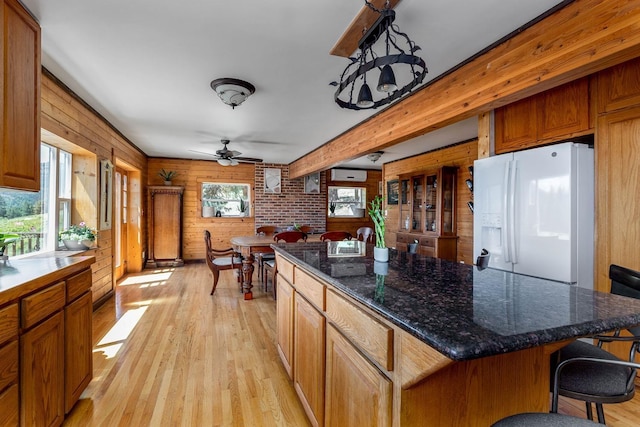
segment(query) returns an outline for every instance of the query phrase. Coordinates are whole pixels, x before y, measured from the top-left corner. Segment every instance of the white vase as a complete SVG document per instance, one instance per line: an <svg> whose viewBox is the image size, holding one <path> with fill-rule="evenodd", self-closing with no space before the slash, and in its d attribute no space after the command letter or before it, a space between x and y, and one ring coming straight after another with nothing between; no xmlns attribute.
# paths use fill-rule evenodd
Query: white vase
<svg viewBox="0 0 640 427"><path fill-rule="evenodd" d="M203 211L202 216L205 217L213 217L215 214L215 208L211 206L203 206Z"/></svg>
<svg viewBox="0 0 640 427"><path fill-rule="evenodd" d="M385 247L385 248L374 247L374 259L375 261L384 262L388 262L389 258L389 249Z"/></svg>
<svg viewBox="0 0 640 427"><path fill-rule="evenodd" d="M386 276L388 273L388 262L382 262L375 260L374 261L374 273L378 275L381 275Z"/></svg>

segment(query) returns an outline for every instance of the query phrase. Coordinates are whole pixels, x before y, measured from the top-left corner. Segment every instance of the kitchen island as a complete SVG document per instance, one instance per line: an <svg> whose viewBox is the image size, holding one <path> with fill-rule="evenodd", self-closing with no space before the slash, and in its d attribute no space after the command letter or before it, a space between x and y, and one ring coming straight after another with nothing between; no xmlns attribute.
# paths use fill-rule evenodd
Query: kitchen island
<svg viewBox="0 0 640 427"><path fill-rule="evenodd" d="M275 246L278 274L278 351L313 425L436 425L485 426L507 415L520 412L549 410L549 370L551 353L577 338L640 323L640 301L584 289L574 286L491 269L479 270L472 266L391 250L389 265L374 262L371 255L374 249L359 242L333 242Z"/></svg>

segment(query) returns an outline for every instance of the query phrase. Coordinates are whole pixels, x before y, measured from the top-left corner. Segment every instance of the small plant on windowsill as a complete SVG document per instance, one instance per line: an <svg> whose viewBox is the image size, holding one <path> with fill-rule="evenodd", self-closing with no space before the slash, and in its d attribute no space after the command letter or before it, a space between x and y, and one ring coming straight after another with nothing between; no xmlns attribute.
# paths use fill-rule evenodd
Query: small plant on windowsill
<svg viewBox="0 0 640 427"><path fill-rule="evenodd" d="M163 178L165 185L171 185L174 177L178 175L176 171L166 171L165 169L161 169L161 170L158 174L159 176Z"/></svg>
<svg viewBox="0 0 640 427"><path fill-rule="evenodd" d="M330 202L329 207L330 212L329 216L332 217L336 216L335 215L336 203L334 202Z"/></svg>
<svg viewBox="0 0 640 427"><path fill-rule="evenodd" d="M239 209L241 213L241 216L248 216L249 210L249 203L243 199L240 199L240 204Z"/></svg>
<svg viewBox="0 0 640 427"><path fill-rule="evenodd" d="M59 233L59 241L62 241L67 249L74 250L85 250L92 246L94 241L96 240L96 230L87 226L85 222L81 222L77 225L72 225L67 229Z"/></svg>

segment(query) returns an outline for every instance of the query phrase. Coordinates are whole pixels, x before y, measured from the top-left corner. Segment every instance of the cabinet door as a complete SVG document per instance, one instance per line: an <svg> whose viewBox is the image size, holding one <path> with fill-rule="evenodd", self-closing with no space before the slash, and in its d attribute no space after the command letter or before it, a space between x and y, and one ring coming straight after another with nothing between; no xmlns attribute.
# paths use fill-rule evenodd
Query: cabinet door
<svg viewBox="0 0 640 427"><path fill-rule="evenodd" d="M619 65L609 68L597 74L597 97L598 113L609 112L633 106L640 105L640 58L636 58Z"/></svg>
<svg viewBox="0 0 640 427"><path fill-rule="evenodd" d="M340 334L333 326L329 325L327 330L326 397L326 426L391 426L392 414L392 382L357 351L355 347Z"/></svg>
<svg viewBox="0 0 640 427"><path fill-rule="evenodd" d="M495 110L495 153L499 154L512 151L526 147L536 140L536 130L537 122L536 118L535 97L531 97L518 101Z"/></svg>
<svg viewBox="0 0 640 427"><path fill-rule="evenodd" d="M538 110L537 115L538 122L537 139L542 140L555 139L583 133L589 129L589 106L588 79L586 77L539 94L537 105Z"/></svg>
<svg viewBox="0 0 640 427"><path fill-rule="evenodd" d="M66 307L64 323L65 329L65 413L69 412L83 391L92 379L92 299L90 291L85 294Z"/></svg>
<svg viewBox="0 0 640 427"><path fill-rule="evenodd" d="M312 424L317 427L323 425L324 417L324 390L325 358L325 317L300 295L296 294L295 302L294 351L294 387Z"/></svg>
<svg viewBox="0 0 640 427"><path fill-rule="evenodd" d="M181 223L181 194L176 194L159 192L154 194L154 204L153 208L154 222L154 255L156 259L174 259L181 258L179 245L175 242L180 242Z"/></svg>
<svg viewBox="0 0 640 427"><path fill-rule="evenodd" d="M64 417L64 328L63 312L60 311L47 320L22 335L20 339L21 349L21 381L20 385L21 403L21 424L31 426L57 426L62 424Z"/></svg>
<svg viewBox="0 0 640 427"><path fill-rule="evenodd" d="M0 54L3 64L2 82L3 100L1 109L2 115L2 134L0 138L0 186L36 191L40 190L40 34L40 27L24 9L17 0L3 0L3 36Z"/></svg>
<svg viewBox="0 0 640 427"><path fill-rule="evenodd" d="M293 378L293 336L294 320L293 315L294 305L294 290L284 277L278 273L278 293L276 301L277 317L277 344L278 352L285 368L290 378Z"/></svg>
<svg viewBox="0 0 640 427"><path fill-rule="evenodd" d="M411 221L410 230L414 232L424 232L423 219L424 215L423 214L425 201L424 196L424 176L411 177L411 193L412 197L411 204L412 208L411 213Z"/></svg>
<svg viewBox="0 0 640 427"><path fill-rule="evenodd" d="M399 202L398 200L399 218L400 221L399 228L400 231L409 231L411 226L410 211L410 200L409 183L409 179L401 178L399 184Z"/></svg>

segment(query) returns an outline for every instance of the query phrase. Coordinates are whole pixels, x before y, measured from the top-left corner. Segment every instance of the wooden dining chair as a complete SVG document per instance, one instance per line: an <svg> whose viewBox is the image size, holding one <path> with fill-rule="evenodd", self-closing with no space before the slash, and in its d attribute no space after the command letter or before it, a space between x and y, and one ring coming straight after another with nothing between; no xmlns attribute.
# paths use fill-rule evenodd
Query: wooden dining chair
<svg viewBox="0 0 640 427"><path fill-rule="evenodd" d="M274 260L276 255L272 252L253 252L254 258L257 262L258 266L258 279L260 280L262 277L264 269L264 262L270 260ZM271 236L275 235L279 231L279 227L268 225L266 226L261 226L256 229L256 235L260 235Z"/></svg>
<svg viewBox="0 0 640 427"><path fill-rule="evenodd" d="M225 270L237 270L237 279L241 286L242 283L242 261L241 254L232 248L224 249L213 249L211 246L211 235L209 231L205 229L204 234L204 239L206 248L205 259L206 257L206 262L213 275L213 286L210 295L213 295L218 283L220 271Z"/></svg>
<svg viewBox="0 0 640 427"><path fill-rule="evenodd" d="M373 243L374 236L374 232L373 228L369 227L361 227L357 229L356 235L358 240L367 242L368 243Z"/></svg>
<svg viewBox="0 0 640 427"><path fill-rule="evenodd" d="M328 241L337 241L350 240L352 239L352 235L348 232L344 231L331 231L323 233L320 237L321 242Z"/></svg>
<svg viewBox="0 0 640 427"><path fill-rule="evenodd" d="M277 287L276 282L277 270L277 266L275 259L264 262L263 283L265 293L268 288L268 282L269 276L271 276L274 299L276 298L276 293ZM284 231L274 235L274 241L278 242L283 241L289 243L294 243L301 241L306 242L307 238L307 234L300 231Z"/></svg>

